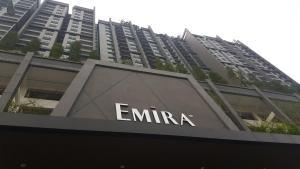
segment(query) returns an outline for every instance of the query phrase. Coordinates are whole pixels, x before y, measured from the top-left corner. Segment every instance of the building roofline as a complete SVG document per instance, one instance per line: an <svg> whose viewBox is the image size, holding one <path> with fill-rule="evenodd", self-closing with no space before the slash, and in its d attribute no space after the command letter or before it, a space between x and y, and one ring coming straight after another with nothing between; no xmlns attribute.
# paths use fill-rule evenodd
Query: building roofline
<svg viewBox="0 0 300 169"><path fill-rule="evenodd" d="M71 8L73 9L77 9L75 8L88 11L93 12L95 11L95 8L91 9L92 8L87 8L79 6L76 6L76 5Z"/></svg>
<svg viewBox="0 0 300 169"><path fill-rule="evenodd" d="M69 4L67 3L62 2L58 1L50 0L44 0L44 2L42 3L48 2L57 4L67 6L69 7Z"/></svg>

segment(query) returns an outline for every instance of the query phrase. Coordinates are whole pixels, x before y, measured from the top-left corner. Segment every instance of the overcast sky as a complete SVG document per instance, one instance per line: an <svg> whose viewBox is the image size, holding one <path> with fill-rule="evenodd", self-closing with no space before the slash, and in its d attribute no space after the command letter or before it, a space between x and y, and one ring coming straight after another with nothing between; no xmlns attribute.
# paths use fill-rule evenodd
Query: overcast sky
<svg viewBox="0 0 300 169"><path fill-rule="evenodd" d="M150 25L156 33L166 33L172 36L182 35L184 28L188 28L191 32L195 34L213 36L219 35L223 39L230 41L234 39L239 40L245 44L298 82L300 81L300 0L147 0L59 0L69 3L71 7L75 5L91 8L96 6L96 19L107 20L111 17L113 21L119 22L121 20L130 21L139 26L146 27Z"/></svg>

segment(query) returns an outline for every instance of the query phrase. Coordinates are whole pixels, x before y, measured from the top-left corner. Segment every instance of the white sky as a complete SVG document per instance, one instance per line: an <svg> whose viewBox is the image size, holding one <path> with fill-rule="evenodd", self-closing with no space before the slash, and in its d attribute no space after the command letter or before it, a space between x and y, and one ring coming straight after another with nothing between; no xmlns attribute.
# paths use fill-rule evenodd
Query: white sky
<svg viewBox="0 0 300 169"><path fill-rule="evenodd" d="M75 5L91 8L96 7L96 19L107 20L111 17L113 21L119 22L122 19L126 21L130 21L134 24L145 27L151 25L155 33L166 33L172 36L182 35L184 28L188 28L192 33L200 35L206 35L215 37L217 35L226 40L231 41L234 39L239 40L245 44L298 82L300 81L300 0L147 0L58 0L64 1L70 4L70 8Z"/></svg>

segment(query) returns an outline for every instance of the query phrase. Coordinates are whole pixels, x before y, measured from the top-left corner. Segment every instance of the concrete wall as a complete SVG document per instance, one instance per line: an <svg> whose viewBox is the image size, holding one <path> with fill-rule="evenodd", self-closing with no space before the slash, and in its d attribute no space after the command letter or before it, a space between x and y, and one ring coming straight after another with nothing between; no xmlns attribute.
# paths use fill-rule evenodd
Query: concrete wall
<svg viewBox="0 0 300 169"><path fill-rule="evenodd" d="M134 107L141 111L144 109L150 109L151 106L155 106L158 111L168 111L174 113L176 120L180 114L193 115L192 120L197 126L207 128L226 128L220 117L208 102L210 98L199 93L195 84L202 88L197 82L193 83L186 75L148 69L135 68L131 66L126 66L118 64L111 64L99 62L92 60L88 61L96 66L91 69L92 74L85 74L87 81L79 79L75 82L74 78L78 76L78 72L84 72L81 64L38 58L33 58L22 82L19 89L20 100L26 102L25 94L28 88L64 92L69 89L72 84L76 86L82 84L84 88L74 88L73 92L78 92L78 98L74 96L74 101L67 112L65 110L65 116L95 119L112 120L116 121L115 103L126 103L130 106L127 110ZM272 110L260 97L253 89L239 88L232 86L223 86L217 85L220 91L236 111L241 112L252 112L260 114L263 116L268 115ZM2 80L2 87L6 85L3 77L6 77L6 82L9 81L16 69L18 64L23 56L7 54L0 55L1 62L0 73ZM278 99L284 101L295 102L299 102L295 96L276 93L270 93L263 92L271 99ZM46 107L53 108L58 104L57 101L37 100L41 106ZM209 87L201 83L203 88L208 89ZM62 107L67 107L63 103ZM71 98L72 94L67 97Z"/></svg>
<svg viewBox="0 0 300 169"><path fill-rule="evenodd" d="M69 114L70 117L90 118L108 120L116 120L116 116L115 103L124 103L129 104L129 109L132 107L138 108L141 112L144 109L150 109L151 106L155 106L157 110L163 110L172 112L176 119L180 118L180 113L184 113L187 115L192 115L191 120L199 127L219 129L226 129L215 113L193 87L188 80L174 77L170 77L139 72L96 66L94 70L80 94L71 111ZM132 120L131 114L129 114L124 118L131 118Z"/></svg>
<svg viewBox="0 0 300 169"><path fill-rule="evenodd" d="M110 60L108 58L107 43L107 36L105 30L105 25L101 23L100 22L98 26L100 27L98 28L99 34L99 38L98 36L99 40L100 54L100 56L101 60L106 61Z"/></svg>
<svg viewBox="0 0 300 169"><path fill-rule="evenodd" d="M7 63L0 63L0 88L2 88L6 87L6 86L13 75L14 74L16 70L18 65L17 64Z"/></svg>

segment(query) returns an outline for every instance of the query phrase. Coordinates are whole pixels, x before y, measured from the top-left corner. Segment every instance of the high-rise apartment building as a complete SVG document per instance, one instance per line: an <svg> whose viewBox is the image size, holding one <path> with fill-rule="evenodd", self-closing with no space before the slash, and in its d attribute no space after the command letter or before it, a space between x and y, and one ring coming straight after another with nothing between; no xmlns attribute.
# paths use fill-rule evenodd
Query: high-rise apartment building
<svg viewBox="0 0 300 169"><path fill-rule="evenodd" d="M69 5L65 3L49 0L45 0L41 6L34 12L40 1L28 0L20 0L16 1L2 1L3 5L0 18L1 22L0 33L1 38L10 31L14 30L19 31L19 46L26 46L32 39L37 38L41 41L41 45L39 54L44 57L48 57L53 46L56 42L61 43L64 48L64 54L61 58L68 59L70 44L75 41L79 41L81 45L81 58L88 58L93 51L98 54L101 60L105 61L130 64L135 66L156 69L158 59L162 64L170 63L174 66L181 64L191 73L196 66L200 68L206 73L212 71L217 73L230 82L227 72L228 68L247 79L254 78L261 81L270 81L274 80L278 81L282 84L288 86L296 82L279 70L245 45L239 41L229 42L224 40L219 37L214 38L212 37L195 35L186 30L182 38L176 38L161 34L156 34L149 25L149 28L140 27L129 22L121 21L120 23L100 20L95 25L95 9L89 9L77 6L72 7L72 13L68 15Z"/></svg>
<svg viewBox="0 0 300 169"><path fill-rule="evenodd" d="M171 39L168 35L159 34L155 34L156 38L158 42L159 47L162 51L162 52L166 58L170 63L177 64L184 64L184 61L186 61L182 55L178 50L174 44Z"/></svg>
<svg viewBox="0 0 300 169"><path fill-rule="evenodd" d="M184 59L179 51L173 43L170 37L166 35L158 34L154 33L151 27L145 28L134 25L130 22L126 22L122 21L121 23L112 22L111 20L108 22L100 20L98 23L98 28L99 50L101 60L105 61L121 63L131 64L135 66L142 67L151 68L155 69L157 60L159 60L163 63L169 62L174 65L181 64L185 66Z"/></svg>
<svg viewBox="0 0 300 169"><path fill-rule="evenodd" d="M125 63L131 64L135 66L142 67L149 67L148 61L141 45L141 43L137 36L136 31L136 26L131 24L130 22L126 22L122 21L121 23L112 22L111 19L109 22L103 21L99 21L98 26L99 35L100 55L101 60L112 62Z"/></svg>
<svg viewBox="0 0 300 169"><path fill-rule="evenodd" d="M6 1L0 0L1 7L0 30L6 33L12 30L19 32L18 46L26 46L32 39L37 38L42 42L39 50L24 53L13 50L0 50L0 169L28 168L32 169L51 168L59 169L104 168L138 169L167 168L229 169L299 169L298 159L300 140L300 88L291 92L276 92L267 90L249 81L246 85L235 83L228 75L228 68L249 80L254 77L262 81L279 81L288 88L294 81L239 41L230 42L217 38L195 35L186 30L182 38L155 33L151 27L140 27L129 22L98 21L95 25L95 10L74 6L70 15L68 4L50 0L45 0L29 19L30 11L27 16L20 17L21 5L33 11L37 6L31 6L32 0ZM48 57L55 43L60 43L64 48L61 60ZM223 84L213 80L213 76L226 79ZM76 41L80 42L80 51L74 48L71 44ZM94 52L99 55L100 60L88 59ZM12 27L4 26L19 16ZM78 52L82 55L79 61ZM76 55L76 59L72 59L72 55Z"/></svg>
<svg viewBox="0 0 300 169"><path fill-rule="evenodd" d="M144 51L146 57L148 61L150 69L151 68L156 68L156 60L158 59L163 61L164 63L167 59L167 57L158 40L156 36L152 30L150 26L147 30L147 28L142 28L136 27L136 30L138 38L140 39L141 45Z"/></svg>
<svg viewBox="0 0 300 169"><path fill-rule="evenodd" d="M171 38L171 40L174 45L178 51L182 56L186 62L185 62L188 66L191 71L197 67L201 68L203 71L207 73L209 70L209 69L197 55L191 48L187 43L187 42L183 40L180 38Z"/></svg>
<svg viewBox="0 0 300 169"><path fill-rule="evenodd" d="M83 57L87 57L91 54L90 53L96 50L95 45L96 32L95 27L95 9L89 9L77 6L74 6L72 10L72 14L69 19L69 22L67 26L65 31L65 35L63 41L63 47L65 48L65 52L68 53L69 51L70 44L75 41L80 41L81 45L81 54Z"/></svg>
<svg viewBox="0 0 300 169"><path fill-rule="evenodd" d="M295 81L285 74L241 42L239 41L229 42L224 40L217 36L216 38L207 36L201 36L190 33L188 30L185 30L183 37L183 39L194 52L198 56L194 58L202 60L204 64L214 71L217 72L225 78L227 78L226 72L226 68L230 68L235 72L240 74L244 77L249 80L252 78L262 81L271 81L273 80L278 81L282 84L287 86L296 83Z"/></svg>
<svg viewBox="0 0 300 169"><path fill-rule="evenodd" d="M101 59L104 61L121 63L121 57L119 49L117 42L115 23L114 25L111 20L109 22L103 21L98 21L97 30L98 44L97 42L98 48L98 50L100 54ZM123 59L125 57L124 55Z"/></svg>
<svg viewBox="0 0 300 169"><path fill-rule="evenodd" d="M94 22L95 18L95 9L89 9L76 6L73 7L72 14L68 14L69 6L68 4L56 1L49 0L45 0L39 8L34 14L32 18L27 22L19 33L20 35L20 39L18 45L22 46L26 46L32 39L37 38L41 41L41 45L40 49L39 54L44 57L48 57L53 46L56 42L61 43L65 50L62 58L68 58L68 55L70 44L75 41L80 41L81 45L81 57L87 57L91 52L95 50L95 26Z"/></svg>
<svg viewBox="0 0 300 169"><path fill-rule="evenodd" d="M16 32L20 30L21 28L39 6L39 0L1 0L0 3L0 40L7 35L8 32Z"/></svg>
<svg viewBox="0 0 300 169"><path fill-rule="evenodd" d="M109 22L100 20L98 23L97 36L99 40L97 45L101 60L105 61L130 64L141 67L156 69L157 61L160 60L163 64L170 63L174 66L181 64L190 72L191 72L197 67L203 70L204 73L208 74L212 71L222 76L227 81L234 84L237 83L228 77L228 68L232 69L235 72L237 76L243 76L245 79L250 80L254 78L261 81L278 81L283 85L288 86L296 82L279 70L245 45L239 41L229 42L224 40L219 37L214 38L212 37L195 35L186 30L185 31L183 38L176 38L161 34L154 33L151 27L145 28L134 25L130 22L125 22L117 23L110 20Z"/></svg>
<svg viewBox="0 0 300 169"><path fill-rule="evenodd" d="M57 39L59 39L58 36L65 36L61 31L64 23L68 18L68 13L69 5L65 3L54 1L49 0L45 0L42 4L27 23L23 27L21 31L19 32L20 36L19 40L18 45L22 46L26 46L32 39L37 38L40 40L41 44L40 50L40 54L45 57L49 56L50 51Z"/></svg>

